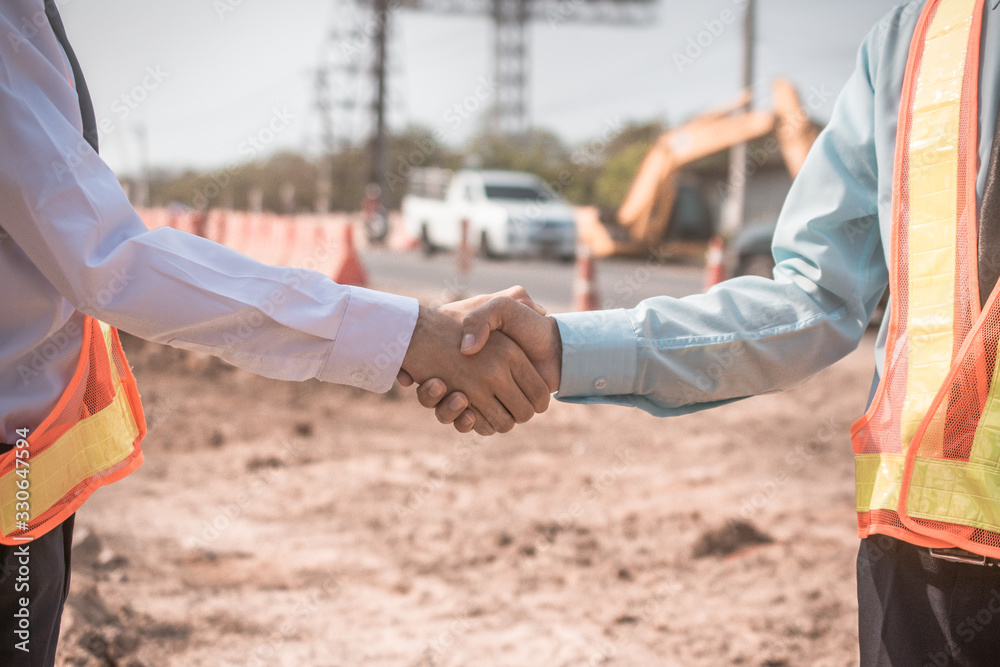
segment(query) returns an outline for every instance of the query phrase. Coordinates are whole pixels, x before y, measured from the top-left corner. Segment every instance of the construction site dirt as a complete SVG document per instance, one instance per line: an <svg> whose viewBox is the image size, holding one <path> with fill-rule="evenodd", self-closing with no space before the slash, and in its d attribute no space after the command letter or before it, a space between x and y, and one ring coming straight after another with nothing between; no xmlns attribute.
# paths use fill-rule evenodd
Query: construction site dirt
<svg viewBox="0 0 1000 667"><path fill-rule="evenodd" d="M864 407L873 368L871 333L857 352L797 389L678 418L660 419L631 408L559 404L509 434L487 438L459 434L436 423L405 388L379 396L340 386L269 381L214 360L131 339L126 343L150 421L143 468L129 479L98 492L78 514L74 577L60 648L59 665L478 666L663 665L841 666L857 664L853 464L848 428Z"/></svg>

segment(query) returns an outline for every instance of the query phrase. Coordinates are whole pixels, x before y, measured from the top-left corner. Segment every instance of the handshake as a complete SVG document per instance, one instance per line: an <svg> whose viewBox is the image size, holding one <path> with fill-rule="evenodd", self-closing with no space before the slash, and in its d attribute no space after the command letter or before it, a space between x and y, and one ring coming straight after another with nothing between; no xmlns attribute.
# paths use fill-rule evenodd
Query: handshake
<svg viewBox="0 0 1000 667"><path fill-rule="evenodd" d="M434 308L421 307L416 325L398 377L403 387L418 383L417 398L423 406L434 409L438 420L463 433L473 430L482 435L509 432L515 424L527 422L534 414L547 410L551 393L558 390L561 375L562 345L557 323L518 286L495 294L480 296Z"/></svg>

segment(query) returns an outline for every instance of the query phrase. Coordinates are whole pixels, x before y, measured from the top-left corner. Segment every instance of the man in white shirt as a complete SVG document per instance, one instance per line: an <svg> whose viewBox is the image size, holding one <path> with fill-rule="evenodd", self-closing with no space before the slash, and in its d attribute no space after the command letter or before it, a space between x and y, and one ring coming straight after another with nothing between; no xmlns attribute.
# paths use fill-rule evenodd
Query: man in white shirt
<svg viewBox="0 0 1000 667"><path fill-rule="evenodd" d="M70 382L80 356L85 314L145 339L217 356L254 373L286 380L319 379L384 393L400 371L422 383L433 375L466 394L480 433L504 432L547 407L550 390L517 346L504 336L484 358L464 358L457 353L461 334L460 316L419 306L413 299L337 284L319 273L263 265L218 244L168 228L149 231L132 208L113 174L97 155L97 129L86 85L52 0L5 0L0 6L0 340L0 444L0 452L43 421ZM18 547L0 546L0 665L52 665L61 611L68 589L72 517L30 544L30 559ZM15 634L23 599L30 599L30 642Z"/></svg>

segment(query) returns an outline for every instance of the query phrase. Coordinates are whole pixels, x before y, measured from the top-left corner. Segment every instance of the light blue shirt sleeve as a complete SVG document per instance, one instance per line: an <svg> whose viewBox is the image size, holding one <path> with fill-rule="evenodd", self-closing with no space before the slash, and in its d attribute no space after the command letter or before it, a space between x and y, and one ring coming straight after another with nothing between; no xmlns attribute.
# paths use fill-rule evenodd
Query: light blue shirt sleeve
<svg viewBox="0 0 1000 667"><path fill-rule="evenodd" d="M563 344L563 370L558 399L579 403L607 403L634 406L661 417L688 413L751 396L792 387L856 349L889 279L878 215L889 208L879 193L889 184L879 172L876 150L876 106L889 107L892 103L876 96L875 76L879 73L878 54L887 36L908 41L906 30L916 19L905 14L908 5L883 20L868 36L859 51L857 67L835 104L829 125L819 136L789 194L779 219L773 245L776 263L773 280L748 276L726 281L704 294L681 298L655 297L629 309L556 315Z"/></svg>

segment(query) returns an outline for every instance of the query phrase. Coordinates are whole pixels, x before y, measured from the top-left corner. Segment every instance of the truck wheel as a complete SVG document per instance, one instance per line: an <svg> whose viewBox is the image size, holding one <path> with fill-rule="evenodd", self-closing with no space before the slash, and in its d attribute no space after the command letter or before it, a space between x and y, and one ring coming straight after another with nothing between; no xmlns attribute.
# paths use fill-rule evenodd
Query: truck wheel
<svg viewBox="0 0 1000 667"><path fill-rule="evenodd" d="M489 239L488 232L484 230L480 234L479 253L480 257L487 259L493 259L497 257L495 252Z"/></svg>
<svg viewBox="0 0 1000 667"><path fill-rule="evenodd" d="M423 253L426 257L430 257L436 252L436 248L431 241L426 224L421 225L420 242L420 246Z"/></svg>

